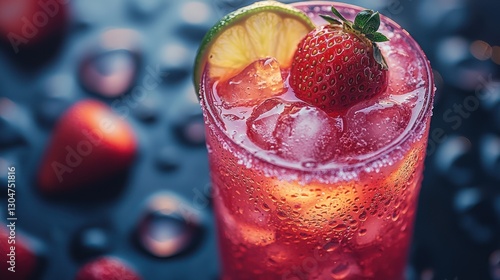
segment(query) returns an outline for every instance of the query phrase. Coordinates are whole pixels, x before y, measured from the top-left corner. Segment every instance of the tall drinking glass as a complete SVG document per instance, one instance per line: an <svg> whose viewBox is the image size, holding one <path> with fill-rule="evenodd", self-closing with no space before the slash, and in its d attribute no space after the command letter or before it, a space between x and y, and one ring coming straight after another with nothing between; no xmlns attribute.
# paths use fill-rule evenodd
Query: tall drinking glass
<svg viewBox="0 0 500 280"><path fill-rule="evenodd" d="M255 131L249 128L260 105L234 109L221 106L215 82L203 75L200 89L201 103L204 113L219 244L222 261L223 279L289 279L402 279L407 259L421 181L434 92L434 86L431 68L422 50L406 31L390 19L382 16L380 31L390 38L389 42L379 45L389 67L389 85L387 91L375 104L361 103L342 118L344 134L337 140L349 156L326 163L304 162L298 164L286 158L280 158L254 144ZM318 14L329 14L332 4L350 21L361 8L346 4L313 1L292 4L308 15L316 25L325 24ZM290 147L298 150L319 149L302 142ZM327 121L322 130L328 130L335 122ZM286 93L281 99L293 103ZM318 150L328 153L329 145ZM307 129L299 125L293 129Z"/></svg>

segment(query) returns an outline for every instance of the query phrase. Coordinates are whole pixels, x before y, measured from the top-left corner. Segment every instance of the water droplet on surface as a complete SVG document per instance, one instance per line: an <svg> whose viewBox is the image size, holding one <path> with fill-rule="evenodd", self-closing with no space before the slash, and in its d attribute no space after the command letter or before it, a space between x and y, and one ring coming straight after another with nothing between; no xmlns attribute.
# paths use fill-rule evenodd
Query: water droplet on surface
<svg viewBox="0 0 500 280"><path fill-rule="evenodd" d="M21 122L26 119L24 114L17 104L6 98L0 98L0 147L5 146L13 145L22 143L25 140L19 126L21 126L19 122Z"/></svg>
<svg viewBox="0 0 500 280"><path fill-rule="evenodd" d="M500 138L492 134L489 134L482 137L480 146L481 162L483 167L490 175L500 181ZM500 107L497 108L500 109Z"/></svg>
<svg viewBox="0 0 500 280"><path fill-rule="evenodd" d="M192 54L188 46L183 43L174 42L166 45L160 50L159 59L160 66L161 70L164 74L164 79L167 84L176 84L182 81L189 76L192 67L192 63L193 59Z"/></svg>
<svg viewBox="0 0 500 280"><path fill-rule="evenodd" d="M156 155L156 166L160 169L164 171L170 171L174 170L179 167L179 160L180 156L178 151L175 147L171 146L167 146L160 148Z"/></svg>
<svg viewBox="0 0 500 280"><path fill-rule="evenodd" d="M167 1L159 0L133 0L129 1L130 6L130 10L137 16L138 16L144 19L151 19L160 12L162 11Z"/></svg>
<svg viewBox="0 0 500 280"><path fill-rule="evenodd" d="M469 139L459 136L450 136L441 144L436 152L435 161L436 166L439 173L452 183L458 186L463 186L471 183L474 178L475 171L469 163L475 161L475 151L472 150L474 146Z"/></svg>
<svg viewBox="0 0 500 280"><path fill-rule="evenodd" d="M8 190L8 174L9 176L8 168L14 166L14 167L18 166L14 160L15 159L8 158L1 156L0 157L0 188L1 194L0 192L0 197L7 197L10 192Z"/></svg>
<svg viewBox="0 0 500 280"><path fill-rule="evenodd" d="M465 188L456 193L454 199L454 205L455 211L461 213L465 212L469 210L475 206L480 203L483 198L483 194L479 188Z"/></svg>
<svg viewBox="0 0 500 280"><path fill-rule="evenodd" d="M38 122L46 127L50 127L54 125L62 114L71 104L75 99L77 90L75 80L71 74L58 74L45 79L40 98L36 105L35 112Z"/></svg>
<svg viewBox="0 0 500 280"><path fill-rule="evenodd" d="M112 239L111 241L109 230L99 227L88 227L79 231L73 240L72 245L72 252L74 256L78 259L82 259L94 257L105 253L112 248L111 247Z"/></svg>
<svg viewBox="0 0 500 280"><path fill-rule="evenodd" d="M141 121L145 123L151 123L155 121L158 117L159 111L159 107L158 109L159 101L154 98L150 97L143 100L137 103L137 107L133 108L133 113L136 118Z"/></svg>
<svg viewBox="0 0 500 280"><path fill-rule="evenodd" d="M86 89L92 92L108 98L113 98L122 95L131 88L136 76L139 59L137 55L131 51L123 49L117 49L94 54L84 59L81 64L79 76L82 84Z"/></svg>
<svg viewBox="0 0 500 280"><path fill-rule="evenodd" d="M205 3L196 1L186 1L183 5L180 10L180 14L184 22L195 25L206 23L210 20L213 11L210 6Z"/></svg>
<svg viewBox="0 0 500 280"><path fill-rule="evenodd" d="M170 257L184 252L195 245L196 241L200 241L201 227L197 215L187 204L171 196L156 196L150 204L150 209L140 223L138 230L138 238L141 245L147 252L157 257Z"/></svg>
<svg viewBox="0 0 500 280"><path fill-rule="evenodd" d="M188 145L197 146L205 146L205 126L203 118L201 112L194 113L196 114L189 115L177 125L176 130L178 137L182 140Z"/></svg>

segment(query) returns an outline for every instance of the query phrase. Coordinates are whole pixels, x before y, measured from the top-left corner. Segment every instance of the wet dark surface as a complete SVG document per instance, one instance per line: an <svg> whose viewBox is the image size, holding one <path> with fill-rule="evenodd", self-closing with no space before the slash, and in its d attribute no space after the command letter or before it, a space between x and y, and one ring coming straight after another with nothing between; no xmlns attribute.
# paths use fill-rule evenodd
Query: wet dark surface
<svg viewBox="0 0 500 280"><path fill-rule="evenodd" d="M198 45L206 31L224 14L250 2L241 0L195 1L153 0L71 1L25 1L21 5L39 5L43 2L55 3L44 21L43 16L33 22L38 32L20 43L13 43L4 27L0 29L0 217L7 224L7 167L16 166L16 233L26 238L28 246L37 254L39 270L34 270L32 279L73 279L78 269L87 262L99 256L117 256L132 266L143 279L218 279L218 265L202 117L192 84L192 66ZM496 13L500 8L500 2L492 0L426 0L372 1L358 0L351 3L378 10L404 26L422 46L434 69L437 91L414 241L407 279L500 279L500 35ZM82 99L94 99L106 103L122 119L129 124L137 140L136 156L118 189L92 189L90 195L70 198L45 196L37 187L36 176L46 147L61 115L74 104ZM0 27L10 24L4 11L6 1L0 0ZM33 13L20 13L33 20Z"/></svg>

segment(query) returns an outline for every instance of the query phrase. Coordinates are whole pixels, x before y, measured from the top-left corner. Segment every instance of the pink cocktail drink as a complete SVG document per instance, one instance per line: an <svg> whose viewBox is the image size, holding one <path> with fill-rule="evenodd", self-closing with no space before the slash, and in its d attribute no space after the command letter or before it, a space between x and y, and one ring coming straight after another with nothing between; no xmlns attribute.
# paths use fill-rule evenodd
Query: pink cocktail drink
<svg viewBox="0 0 500 280"><path fill-rule="evenodd" d="M298 99L289 85L289 69L281 68L273 58L264 58L255 62L229 81L221 82L204 74L201 82L200 95L206 123L207 144L213 185L215 210L224 279L402 279L410 242L422 175L434 90L431 69L424 54L409 34L391 20L383 17L380 30L391 40L379 46L389 68L387 90L375 98L359 102L343 112L331 114ZM333 2L306 2L293 5L303 11L318 25L326 23L318 15L328 13ZM335 2L335 7L348 19L352 19L361 8ZM251 94L258 89L260 94Z"/></svg>

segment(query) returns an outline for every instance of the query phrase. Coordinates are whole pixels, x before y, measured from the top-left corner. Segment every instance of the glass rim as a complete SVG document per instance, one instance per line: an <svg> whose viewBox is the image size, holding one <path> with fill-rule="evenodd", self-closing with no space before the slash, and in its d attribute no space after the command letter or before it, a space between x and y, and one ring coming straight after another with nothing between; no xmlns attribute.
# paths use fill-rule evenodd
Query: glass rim
<svg viewBox="0 0 500 280"><path fill-rule="evenodd" d="M202 95L201 102L206 109L207 118L209 116L212 129L216 129L218 133L225 143L235 146L249 157L261 161L262 163L274 166L284 170L305 172L306 173L322 173L326 172L330 173L354 170L364 167L372 166L377 162L385 158L393 158L400 153L399 160L410 148L410 144L417 141L419 137L423 137L426 127L430 124L429 120L432 112L435 87L433 73L428 59L420 46L408 32L398 24L387 16L380 14L381 22L388 26L390 26L397 32L401 34L418 56L416 56L424 62L423 69L424 78L428 78L428 83L424 93L423 104L415 120L407 130L395 141L374 152L368 154L363 158L355 158L349 161L332 162L313 168L298 166L285 165L280 162L275 162L259 154L255 154L246 147L233 140L222 128L221 124L208 104L206 98ZM302 1L289 3L289 4L297 8L301 6L330 6L333 4L337 7L345 8L359 11L365 8L351 4L332 1ZM201 89L206 96L205 73L203 70Z"/></svg>

